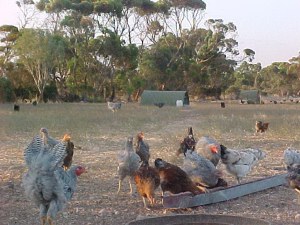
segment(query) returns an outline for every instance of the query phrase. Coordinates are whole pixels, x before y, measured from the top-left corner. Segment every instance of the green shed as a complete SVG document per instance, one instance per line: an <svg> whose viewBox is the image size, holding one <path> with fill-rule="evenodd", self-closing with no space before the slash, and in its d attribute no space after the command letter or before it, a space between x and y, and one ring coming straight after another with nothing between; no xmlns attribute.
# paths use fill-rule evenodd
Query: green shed
<svg viewBox="0 0 300 225"><path fill-rule="evenodd" d="M144 90L141 96L141 102L139 102L143 105L151 105L160 103L164 103L165 105L176 106L176 102L179 100L181 100L183 104L183 106L189 105L189 99L188 92L186 91L160 91Z"/></svg>
<svg viewBox="0 0 300 225"><path fill-rule="evenodd" d="M239 95L239 99L249 101L247 102L258 104L260 103L260 94L258 90L241 90L240 94Z"/></svg>

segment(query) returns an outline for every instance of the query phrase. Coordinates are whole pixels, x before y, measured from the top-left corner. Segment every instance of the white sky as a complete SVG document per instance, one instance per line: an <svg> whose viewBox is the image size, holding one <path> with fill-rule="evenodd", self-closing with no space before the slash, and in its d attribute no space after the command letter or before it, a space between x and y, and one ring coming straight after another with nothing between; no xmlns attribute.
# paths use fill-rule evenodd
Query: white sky
<svg viewBox="0 0 300 225"><path fill-rule="evenodd" d="M250 48L256 52L255 61L253 62L261 62L263 66L269 65L273 62L283 61L287 61L294 56L298 56L298 52L300 52L300 0L288 0L286 1L272 0L204 0L207 6L205 20L210 18L217 19L223 19L225 23L232 22L237 26L239 47L241 49ZM19 8L15 5L16 0L0 0L0 26L6 24L12 24L18 26L19 21L18 16Z"/></svg>

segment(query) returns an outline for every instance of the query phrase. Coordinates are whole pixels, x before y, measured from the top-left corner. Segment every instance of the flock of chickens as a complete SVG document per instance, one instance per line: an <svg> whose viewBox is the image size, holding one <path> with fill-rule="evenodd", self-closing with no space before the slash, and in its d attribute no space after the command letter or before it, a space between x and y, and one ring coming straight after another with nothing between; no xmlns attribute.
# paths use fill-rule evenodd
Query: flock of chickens
<svg viewBox="0 0 300 225"><path fill-rule="evenodd" d="M213 138L205 136L196 141L194 136L192 127L189 127L187 136L180 143L179 149L175 152L177 156L183 155L183 164L179 166L170 163L160 158L155 158L153 167L150 164L150 150L149 146L145 140L143 131L137 134L135 144L132 136L126 138L124 149L117 153L119 186L117 192L121 192L123 180L129 176L130 193L133 194L133 184L135 184L137 191L143 200L144 206L147 210L155 205L155 191L160 187L162 191L162 196L167 192L175 194L190 192L194 195L205 193L215 190L225 188L229 185L223 178L223 172L219 168L220 163L224 164L228 173L235 177L239 185L242 179L250 173L252 169L258 162L266 157L265 152L259 149L252 148L240 149L230 149L219 143ZM80 166L71 166L73 154L74 145L70 140L70 135L65 135L61 141L56 140L50 137L46 128L41 128L40 135L35 136L24 152L24 157L28 170L23 177L23 184L26 196L35 203L40 209L41 225L53 225L53 221L58 211L62 210L66 204L71 198L76 188L77 177L86 172L84 167ZM284 161L287 167L288 174L287 179L289 186L300 193L300 151L289 148L284 151ZM268 126L261 122L256 122L256 132L265 132ZM148 200L149 204L145 201Z"/></svg>
<svg viewBox="0 0 300 225"><path fill-rule="evenodd" d="M240 184L242 179L250 173L252 169L258 162L266 157L265 152L259 149L252 148L240 149L230 149L219 143L211 137L205 136L196 141L194 137L192 127L189 127L187 136L181 141L180 146L176 153L177 156L184 154L183 164L180 167L172 164L160 158L156 158L153 167L149 165L150 153L149 146L144 140L144 135L142 132L137 135L137 142L134 150L133 143L133 137L128 137L126 141L124 150L118 154L118 166L119 184L118 193L120 192L122 182L127 175L129 177L130 193L132 193L132 182L134 179L138 193L142 196L145 208L150 209L146 202L147 198L152 207L155 202L155 191L160 185L162 192L162 197L166 191L175 194L186 192L190 192L195 195L227 187L227 182L222 178L223 172L218 168L218 164L221 162L225 165L227 172L236 178L238 184ZM289 185L300 193L300 153L295 150L287 149L284 153L284 158L289 174L287 177ZM259 122L256 122L257 132L265 132L268 127L268 123Z"/></svg>

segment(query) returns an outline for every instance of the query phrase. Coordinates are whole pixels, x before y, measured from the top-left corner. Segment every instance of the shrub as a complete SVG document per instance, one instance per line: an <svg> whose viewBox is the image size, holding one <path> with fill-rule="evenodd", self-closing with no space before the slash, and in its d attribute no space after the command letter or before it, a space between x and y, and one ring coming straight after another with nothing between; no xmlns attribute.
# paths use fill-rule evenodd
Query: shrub
<svg viewBox="0 0 300 225"><path fill-rule="evenodd" d="M6 78L2 77L0 77L0 101L3 102L11 102L15 100L15 97L12 85L10 81Z"/></svg>

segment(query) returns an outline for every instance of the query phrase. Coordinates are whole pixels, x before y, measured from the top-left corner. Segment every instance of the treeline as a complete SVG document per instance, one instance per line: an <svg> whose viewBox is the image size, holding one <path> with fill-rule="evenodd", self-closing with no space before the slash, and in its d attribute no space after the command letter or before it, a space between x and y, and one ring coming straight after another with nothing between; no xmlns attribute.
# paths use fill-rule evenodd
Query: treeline
<svg viewBox="0 0 300 225"><path fill-rule="evenodd" d="M18 99L31 99L35 98L39 101L82 101L102 102L115 96L125 96L130 100L135 100L144 89L186 90L191 94L202 98L210 96L218 99L226 95L235 97L241 89L258 89L264 92L283 95L297 95L300 89L299 77L300 77L299 57L292 58L289 63L275 63L263 69L260 64L252 64L255 53L252 49L245 49L241 54L238 50L238 42L235 40L237 29L233 23L225 23L220 19L202 21L206 5L202 0L161 0L157 1L145 0L38 0L22 0L17 2L23 16L20 28L8 25L0 27L1 44L0 49L0 101L14 101ZM35 17L38 12L43 15Z"/></svg>

